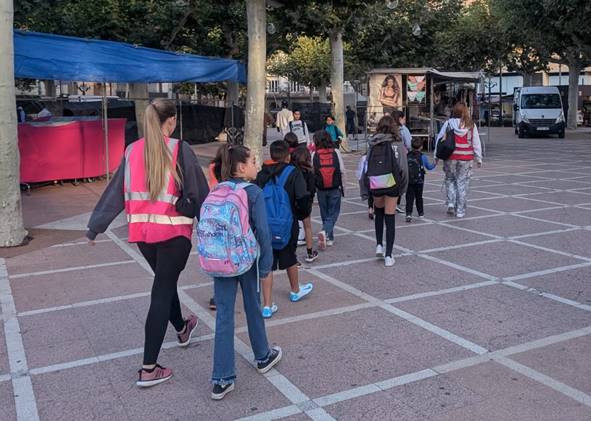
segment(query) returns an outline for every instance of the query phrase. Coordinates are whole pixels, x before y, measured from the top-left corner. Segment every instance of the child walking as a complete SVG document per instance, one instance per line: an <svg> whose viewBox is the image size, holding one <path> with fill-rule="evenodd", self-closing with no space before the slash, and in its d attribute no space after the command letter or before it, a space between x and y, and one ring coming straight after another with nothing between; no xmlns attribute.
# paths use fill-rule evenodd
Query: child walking
<svg viewBox="0 0 591 421"><path fill-rule="evenodd" d="M264 322L260 309L259 280L269 276L273 257L271 245L271 235L267 221L264 195L259 187L251 183L257 173L255 158L247 147L235 145L223 145L221 151L221 182L212 192L203 205L198 231L200 261L203 269L214 276L214 293L217 306L212 379L213 387L211 398L218 401L234 389L235 374L234 328L234 311L237 288L241 287L250 341L258 373L266 373L282 359L281 347L269 347ZM232 261L226 266L221 266L220 261Z"/></svg>
<svg viewBox="0 0 591 421"><path fill-rule="evenodd" d="M415 200L419 218L424 218L423 195L423 191L425 175L425 168L430 171L436 167L436 161L432 165L427 157L422 152L423 143L422 139L413 139L411 145L411 151L407 154L409 183L406 193L406 222L412 222L412 213Z"/></svg>
<svg viewBox="0 0 591 421"><path fill-rule="evenodd" d="M170 137L176 126L176 103L167 99L156 99L146 108L144 126L145 137L129 145L119 168L98 202L90 218L86 235L92 246L98 233L103 233L119 213L125 210L129 224L128 242L135 243L154 272L149 311L146 319L143 364L136 385L140 387L150 387L169 380L173 375L172 370L156 364L169 321L177 331L178 345L184 347L188 345L197 325L197 318L193 314L183 320L177 289L178 278L185 266L191 250L191 239L194 217L198 215L200 207L208 192L207 182L196 157L188 144Z"/></svg>
<svg viewBox="0 0 591 421"><path fill-rule="evenodd" d="M313 249L313 240L311 220L311 215L314 198L316 193L315 176L311 160L311 155L308 149L304 145L303 147L298 147L291 153L291 161L294 166L302 172L306 184L308 195L308 201L306 207L302 210L303 222L303 230L305 234L305 242L307 254L305 260L308 264L314 262L318 256L318 252ZM299 237L298 239L298 246L299 244Z"/></svg>
<svg viewBox="0 0 591 421"><path fill-rule="evenodd" d="M344 194L343 182L345 169L342 157L331 137L325 130L321 130L314 133L314 138L316 146L316 150L312 156L312 160L315 174L318 199L323 227L319 235L319 248L323 249L334 244L334 229L340 212L341 202L341 198Z"/></svg>
<svg viewBox="0 0 591 421"><path fill-rule="evenodd" d="M265 162L256 179L256 183L263 188L267 213L267 220L271 229L273 252L273 261L272 270L286 270L290 284L290 290L289 298L291 302L297 302L310 293L313 288L312 282L300 286L299 279L297 254L298 216L302 216L302 209L307 209L309 200L305 181L301 172L290 163L289 145L283 140L276 140L270 146L271 160ZM264 304L262 312L264 318L270 318L279 308L272 301L273 275L272 272L263 282L263 298Z"/></svg>

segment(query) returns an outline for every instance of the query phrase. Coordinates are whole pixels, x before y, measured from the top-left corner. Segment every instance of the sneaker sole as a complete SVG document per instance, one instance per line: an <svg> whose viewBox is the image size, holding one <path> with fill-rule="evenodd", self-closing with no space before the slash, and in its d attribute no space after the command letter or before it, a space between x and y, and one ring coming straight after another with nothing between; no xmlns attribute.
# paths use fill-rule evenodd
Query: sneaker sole
<svg viewBox="0 0 591 421"><path fill-rule="evenodd" d="M234 390L234 384L233 382L230 386L221 393L220 394L216 394L212 393L211 395L211 399L216 400L220 400L224 398L228 393Z"/></svg>
<svg viewBox="0 0 591 421"><path fill-rule="evenodd" d="M317 256L313 258L305 258L305 262L310 263L312 263L319 257Z"/></svg>
<svg viewBox="0 0 591 421"><path fill-rule="evenodd" d="M291 302L297 302L301 300L312 292L313 288L310 288L306 293L302 295L295 299L293 299L290 295L290 298L289 298Z"/></svg>
<svg viewBox="0 0 591 421"><path fill-rule="evenodd" d="M170 376L163 378L153 380L149 381L136 381L136 385L141 388L145 388L154 386L167 381L171 379L173 375L171 374Z"/></svg>
<svg viewBox="0 0 591 421"><path fill-rule="evenodd" d="M189 345L193 334L197 328L199 324L199 323L198 319L197 322L192 330L190 331L189 336L187 341L182 343L181 342L177 342L178 346L181 347L186 347Z"/></svg>
<svg viewBox="0 0 591 421"><path fill-rule="evenodd" d="M282 358L282 349L280 349L278 355L273 362L266 367L262 369L259 369L257 366L257 372L261 374L264 374L271 370Z"/></svg>

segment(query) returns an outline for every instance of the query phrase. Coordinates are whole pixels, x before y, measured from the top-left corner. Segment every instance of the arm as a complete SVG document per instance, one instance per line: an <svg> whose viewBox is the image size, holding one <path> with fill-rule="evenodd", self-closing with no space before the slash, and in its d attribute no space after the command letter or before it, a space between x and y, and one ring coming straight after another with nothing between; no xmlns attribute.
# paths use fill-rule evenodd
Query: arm
<svg viewBox="0 0 591 421"><path fill-rule="evenodd" d="M475 159L480 165L482 162L482 147L478 129L475 125L473 131L473 139L472 139L475 157Z"/></svg>
<svg viewBox="0 0 591 421"><path fill-rule="evenodd" d="M254 226L254 231L259 247L259 264L258 262L259 276L262 279L268 276L271 270L273 258L273 253L271 243L271 235L267 220L264 197L261 190L257 188L255 195L254 204L251 209L251 216Z"/></svg>
<svg viewBox="0 0 591 421"><path fill-rule="evenodd" d="M403 126L403 128L401 131L402 141L403 139L404 144L407 149L407 151L410 151L412 146L412 136L409 130L406 126Z"/></svg>
<svg viewBox="0 0 591 421"><path fill-rule="evenodd" d="M310 145L311 141L311 139L310 132L309 132L307 124L304 122L305 133L306 145Z"/></svg>
<svg viewBox="0 0 591 421"><path fill-rule="evenodd" d="M104 233L113 220L125 209L124 186L125 158L123 158L119 167L105 190L101 196L93 212L87 225L88 229L86 235L89 240L94 240L98 233Z"/></svg>
<svg viewBox="0 0 591 421"><path fill-rule="evenodd" d="M406 192L408 184L408 167L407 154L405 148L401 147L398 147L398 164L400 171L400 187L399 192L400 196L404 195Z"/></svg>
<svg viewBox="0 0 591 421"><path fill-rule="evenodd" d="M181 163L183 171L183 188L187 197L195 204L195 217L199 218L201 206L206 197L209 192L209 189L207 181L195 154L189 144L185 142L182 142L181 147L183 148L182 152L183 156L183 162Z"/></svg>
<svg viewBox="0 0 591 421"><path fill-rule="evenodd" d="M342 155L338 149L335 149L338 158L339 166L341 174L341 187L343 195L344 195L345 191L346 179L346 175L344 162L342 156Z"/></svg>
<svg viewBox="0 0 591 421"><path fill-rule="evenodd" d="M424 154L422 154L421 157L423 166L428 170L430 171L436 168L436 162L430 163L428 157Z"/></svg>
<svg viewBox="0 0 591 421"><path fill-rule="evenodd" d="M299 220L303 219L307 209L309 205L309 195L306 182L304 177L301 171L296 168L290 176L294 178L294 192L296 216Z"/></svg>

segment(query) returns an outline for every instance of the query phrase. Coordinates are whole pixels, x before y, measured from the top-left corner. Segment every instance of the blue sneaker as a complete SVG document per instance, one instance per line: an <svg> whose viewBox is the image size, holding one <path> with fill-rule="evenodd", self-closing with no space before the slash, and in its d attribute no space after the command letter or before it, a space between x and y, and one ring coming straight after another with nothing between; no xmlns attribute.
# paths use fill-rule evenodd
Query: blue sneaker
<svg viewBox="0 0 591 421"><path fill-rule="evenodd" d="M274 302L271 307L263 307L262 314L263 318L271 318L274 313L277 312L278 308L276 304Z"/></svg>
<svg viewBox="0 0 591 421"><path fill-rule="evenodd" d="M300 300L311 292L313 288L313 284L312 283L308 283L304 285L300 285L299 291L298 293L290 292L290 301L292 302L296 302Z"/></svg>

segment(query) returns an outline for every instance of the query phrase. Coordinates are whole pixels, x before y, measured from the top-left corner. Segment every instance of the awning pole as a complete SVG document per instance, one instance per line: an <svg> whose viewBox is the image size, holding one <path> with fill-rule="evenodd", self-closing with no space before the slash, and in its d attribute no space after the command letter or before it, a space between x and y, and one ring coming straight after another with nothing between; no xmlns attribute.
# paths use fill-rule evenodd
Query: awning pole
<svg viewBox="0 0 591 421"><path fill-rule="evenodd" d="M429 138L427 148L428 151L432 150L431 149L431 143L434 136L434 127L433 129L434 121L434 81L433 76L429 77L430 93L430 115L429 134Z"/></svg>
<svg viewBox="0 0 591 421"><path fill-rule="evenodd" d="M108 125L108 107L106 93L106 85L103 85L103 96L102 100L103 108L103 127L105 147L106 176L108 182L110 181L109 164L109 148Z"/></svg>

